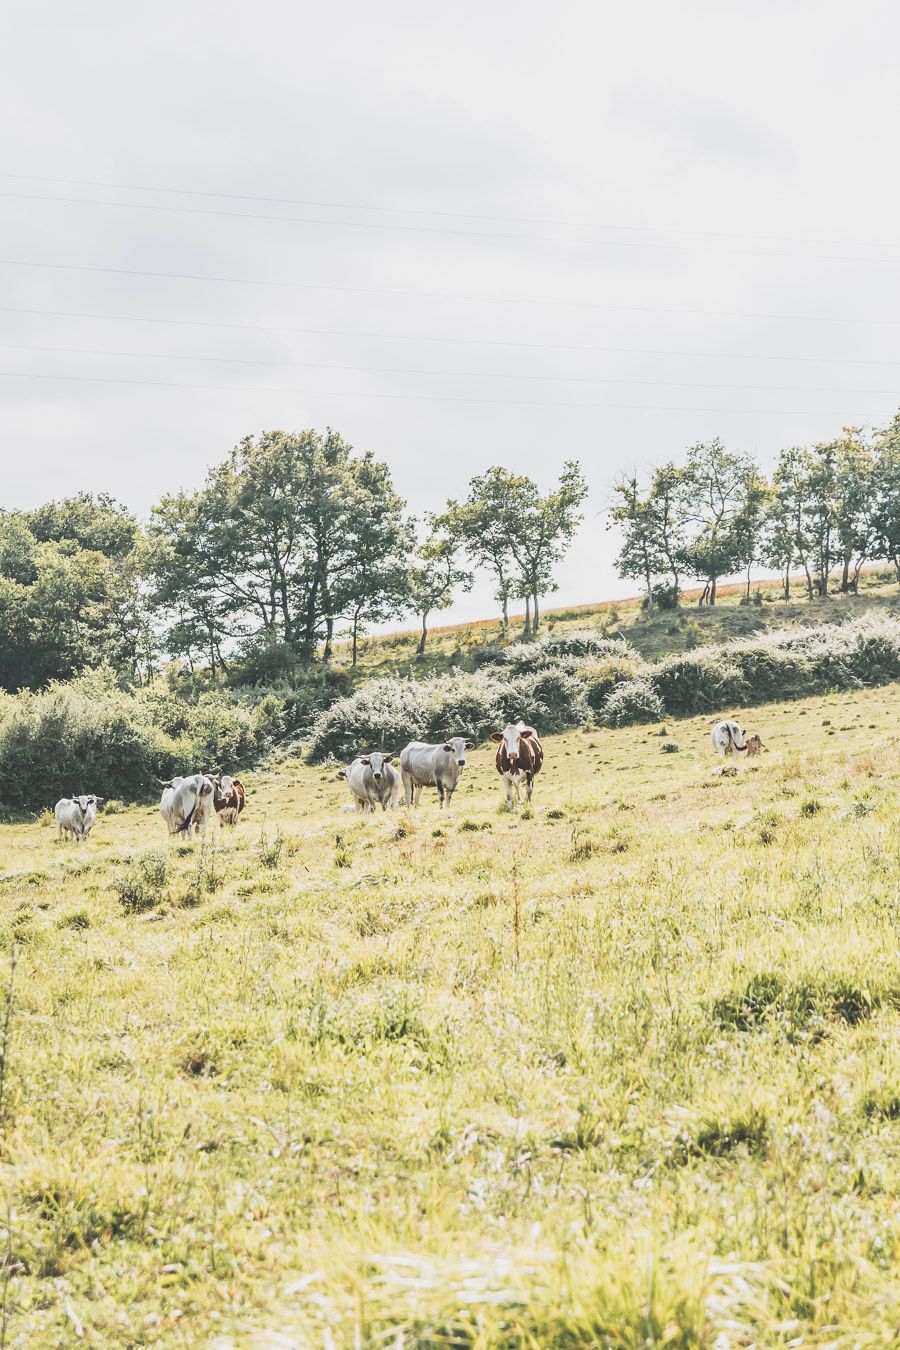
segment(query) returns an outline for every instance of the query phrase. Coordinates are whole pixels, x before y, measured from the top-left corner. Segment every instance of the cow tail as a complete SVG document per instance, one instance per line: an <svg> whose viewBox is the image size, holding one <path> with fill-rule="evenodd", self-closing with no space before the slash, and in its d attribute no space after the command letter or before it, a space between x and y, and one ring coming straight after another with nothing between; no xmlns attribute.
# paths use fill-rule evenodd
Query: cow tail
<svg viewBox="0 0 900 1350"><path fill-rule="evenodd" d="M182 824L176 829L175 833L183 833L189 830L192 820L196 810L197 803L196 800L194 805Z"/></svg>

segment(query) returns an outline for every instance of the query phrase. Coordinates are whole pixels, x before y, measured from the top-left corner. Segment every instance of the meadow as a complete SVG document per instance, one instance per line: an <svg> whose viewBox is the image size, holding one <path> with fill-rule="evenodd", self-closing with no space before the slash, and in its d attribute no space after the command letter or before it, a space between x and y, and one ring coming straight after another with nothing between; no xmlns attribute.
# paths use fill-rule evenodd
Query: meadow
<svg viewBox="0 0 900 1350"><path fill-rule="evenodd" d="M0 1100L3 1260L0 1306L3 1346L207 1346L220 1350L363 1346L554 1347L882 1347L900 1343L900 956L900 688L893 686L753 708L743 719L771 748L759 759L723 773L709 743L710 717L550 736L532 808L504 811L490 748L476 750L452 804L359 819L340 810L350 796L332 767L291 760L247 776L248 810L237 830L170 846L156 807L104 809L87 844L57 847L50 818L0 826Z"/></svg>

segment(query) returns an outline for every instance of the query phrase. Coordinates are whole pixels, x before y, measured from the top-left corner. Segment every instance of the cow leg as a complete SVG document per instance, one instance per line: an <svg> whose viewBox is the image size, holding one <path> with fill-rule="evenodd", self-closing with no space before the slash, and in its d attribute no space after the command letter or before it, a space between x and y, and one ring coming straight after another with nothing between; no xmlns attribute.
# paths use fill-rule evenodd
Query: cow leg
<svg viewBox="0 0 900 1350"><path fill-rule="evenodd" d="M417 782L414 786L413 804L418 807L420 803L421 794L423 785Z"/></svg>
<svg viewBox="0 0 900 1350"><path fill-rule="evenodd" d="M527 772L526 777L526 800L529 804L532 798L533 788L533 775Z"/></svg>
<svg viewBox="0 0 900 1350"><path fill-rule="evenodd" d="M510 773L504 773L503 778L506 801L507 805L512 806L513 802L512 793L512 779Z"/></svg>

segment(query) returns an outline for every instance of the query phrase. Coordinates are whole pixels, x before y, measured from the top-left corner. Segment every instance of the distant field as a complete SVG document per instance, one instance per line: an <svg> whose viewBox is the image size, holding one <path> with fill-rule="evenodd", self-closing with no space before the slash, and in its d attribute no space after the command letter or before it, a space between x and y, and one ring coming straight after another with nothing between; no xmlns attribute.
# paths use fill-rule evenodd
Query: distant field
<svg viewBox="0 0 900 1350"><path fill-rule="evenodd" d="M743 584L721 587L716 607L697 607L698 591L686 591L678 611L658 610L648 618L636 598L545 611L542 622L543 632L595 630L599 635L623 634L646 659L656 659L687 647L750 636L783 626L836 622L864 611L900 607L900 594L892 573L874 569L861 575L859 594L806 601L799 583L794 586L791 602L785 602L777 582L754 582L750 596L759 596L759 603L741 604L745 590ZM465 624L434 628L429 635L424 660L415 659L419 633L411 630L362 639L360 646L359 675L388 673L400 669L419 674L444 670L453 665L464 665L477 646L502 639L500 619L487 619ZM349 665L350 647L340 642L335 649L335 665ZM510 637L521 634L524 615L516 615L510 622Z"/></svg>
<svg viewBox="0 0 900 1350"><path fill-rule="evenodd" d="M10 1017L0 1080L3 1188L9 1236L0 1288L8 1346L415 1347L885 1347L900 1342L897 1263L900 1215L900 688L894 687L757 708L745 715L772 750L731 777L719 774L706 719L550 738L532 813L504 813L490 750L478 749L451 808L360 819L339 812L349 794L332 772L292 763L249 779L248 815L235 833L169 849L157 811L143 808L101 816L87 846L56 847L51 822L0 826L0 1017Z"/></svg>

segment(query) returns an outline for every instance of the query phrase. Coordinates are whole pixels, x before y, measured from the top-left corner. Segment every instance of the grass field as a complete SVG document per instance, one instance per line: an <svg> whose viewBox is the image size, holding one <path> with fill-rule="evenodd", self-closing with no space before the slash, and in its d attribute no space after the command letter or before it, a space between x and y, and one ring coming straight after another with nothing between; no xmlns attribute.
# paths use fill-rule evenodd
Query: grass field
<svg viewBox="0 0 900 1350"><path fill-rule="evenodd" d="M718 772L707 719L551 738L532 811L505 812L489 748L477 750L451 807L360 819L340 813L349 795L332 770L289 764L248 779L248 811L237 832L170 848L155 808L104 812L86 846L56 846L51 821L0 826L1 1018L8 1021L0 1069L3 1343L8 1346L414 1347L883 1347L900 1343L900 958L900 688L755 708L746 719L772 749L732 776Z"/></svg>

